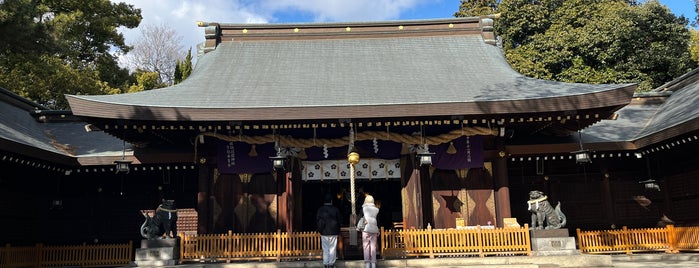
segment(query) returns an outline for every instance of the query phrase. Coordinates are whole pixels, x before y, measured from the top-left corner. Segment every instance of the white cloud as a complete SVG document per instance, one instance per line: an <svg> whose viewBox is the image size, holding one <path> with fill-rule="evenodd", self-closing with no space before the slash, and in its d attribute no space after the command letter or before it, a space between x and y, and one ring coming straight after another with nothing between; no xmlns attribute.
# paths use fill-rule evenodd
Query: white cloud
<svg viewBox="0 0 699 268"><path fill-rule="evenodd" d="M167 25L176 31L178 35L182 37L182 46L185 51L191 48L193 54L196 54L196 45L204 41L204 32L203 28L199 28L195 22L200 21L233 22L258 22L262 23L267 22L267 19L249 10L245 7L239 5L237 1L215 0L205 0L201 1L191 0L110 0L113 2L124 2L132 5L136 8L140 8L143 19L140 25L156 25L163 24ZM139 29L130 29L122 28L118 30L125 35L127 45L133 45L139 37L140 33Z"/></svg>
<svg viewBox="0 0 699 268"><path fill-rule="evenodd" d="M351 21L376 21L394 19L398 19L403 12L427 3L434 3L436 0L110 0L114 2L124 2L141 9L143 18L141 25L152 24L166 24L175 30L182 38L184 50L191 48L196 55L196 45L204 41L204 30L196 25L196 21L230 23L302 22ZM131 45L135 42L140 33L138 29L119 29L125 36L127 44Z"/></svg>

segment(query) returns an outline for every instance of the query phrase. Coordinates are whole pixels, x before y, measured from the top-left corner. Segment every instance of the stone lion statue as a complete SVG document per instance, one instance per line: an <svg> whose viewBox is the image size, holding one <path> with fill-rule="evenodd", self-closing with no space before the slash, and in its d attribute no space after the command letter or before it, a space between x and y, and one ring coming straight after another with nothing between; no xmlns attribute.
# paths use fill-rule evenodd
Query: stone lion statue
<svg viewBox="0 0 699 268"><path fill-rule="evenodd" d="M163 199L162 202L155 211L152 218L148 213L144 213L145 220L140 229L141 234L143 238L150 239L163 236L171 238L177 236L176 221L177 223L177 211L174 200L167 200Z"/></svg>
<svg viewBox="0 0 699 268"><path fill-rule="evenodd" d="M543 194L543 192L537 190L529 191L529 200L527 201L528 209L532 214L531 219L531 225L530 229L558 229L565 226L567 221L566 217L562 212L560 208L561 204L559 201L555 208L551 206L551 205L547 199L547 196ZM544 228L544 221L546 222L546 226Z"/></svg>

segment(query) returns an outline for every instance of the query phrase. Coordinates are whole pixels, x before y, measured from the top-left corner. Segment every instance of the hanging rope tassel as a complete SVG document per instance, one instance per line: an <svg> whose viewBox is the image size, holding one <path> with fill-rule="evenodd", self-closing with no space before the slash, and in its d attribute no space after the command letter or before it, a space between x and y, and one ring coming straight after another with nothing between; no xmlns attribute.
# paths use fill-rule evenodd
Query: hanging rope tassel
<svg viewBox="0 0 699 268"><path fill-rule="evenodd" d="M254 144L252 144L250 152L247 154L251 157L255 157L259 155L258 154L256 150L256 145Z"/></svg>
<svg viewBox="0 0 699 268"><path fill-rule="evenodd" d="M453 143L454 142L450 142L449 146L446 152L449 154L456 154L457 152L457 151Z"/></svg>
<svg viewBox="0 0 699 268"><path fill-rule="evenodd" d="M406 143L402 143L402 146L400 154L403 155L409 154L410 152L409 145Z"/></svg>
<svg viewBox="0 0 699 268"><path fill-rule="evenodd" d="M305 148L301 148L300 153L299 151L298 158L301 159L307 159L308 157L306 153Z"/></svg>

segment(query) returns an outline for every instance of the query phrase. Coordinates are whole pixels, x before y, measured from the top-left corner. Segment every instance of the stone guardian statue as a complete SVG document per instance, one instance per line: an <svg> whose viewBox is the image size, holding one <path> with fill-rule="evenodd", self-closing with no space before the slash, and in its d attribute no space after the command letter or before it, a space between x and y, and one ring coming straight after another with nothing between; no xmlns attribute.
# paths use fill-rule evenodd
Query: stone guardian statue
<svg viewBox="0 0 699 268"><path fill-rule="evenodd" d="M177 223L177 210L174 200L169 200L163 199L162 202L155 211L152 218L148 213L144 213L145 220L140 229L141 236L146 239L153 239L157 237L172 238L177 236L176 221Z"/></svg>
<svg viewBox="0 0 699 268"><path fill-rule="evenodd" d="M531 213L531 225L530 229L540 230L543 229L559 229L565 226L567 221L566 217L561 210L561 204L559 201L554 209L547 199L547 196L543 194L543 192L537 190L529 191L529 200L527 201L528 209ZM544 228L544 222L546 222L546 226Z"/></svg>

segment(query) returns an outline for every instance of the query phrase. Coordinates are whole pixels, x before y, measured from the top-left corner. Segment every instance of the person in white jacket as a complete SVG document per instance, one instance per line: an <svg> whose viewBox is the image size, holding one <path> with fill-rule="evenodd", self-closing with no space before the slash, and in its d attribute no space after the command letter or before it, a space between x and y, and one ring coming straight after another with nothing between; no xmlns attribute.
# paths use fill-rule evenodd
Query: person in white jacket
<svg viewBox="0 0 699 268"><path fill-rule="evenodd" d="M362 232L363 249L364 261L367 268L375 268L376 266L377 238L380 231L377 222L377 216L380 210L375 205L373 196L369 195L366 195L362 208L364 221L366 219L366 224Z"/></svg>

